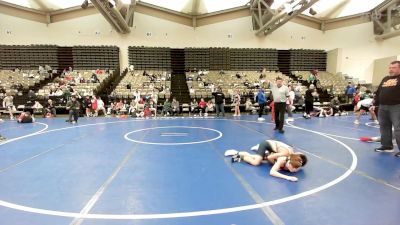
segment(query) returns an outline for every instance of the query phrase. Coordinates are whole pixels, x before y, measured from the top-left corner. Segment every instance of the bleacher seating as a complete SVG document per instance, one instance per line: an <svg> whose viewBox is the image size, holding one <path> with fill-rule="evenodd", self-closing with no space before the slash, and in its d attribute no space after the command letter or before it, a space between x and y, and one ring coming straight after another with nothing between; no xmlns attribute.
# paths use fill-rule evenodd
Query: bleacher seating
<svg viewBox="0 0 400 225"><path fill-rule="evenodd" d="M116 46L73 46L72 50L73 58L73 63L74 69L79 70L87 70L96 69L100 67L106 69L114 69L119 67L119 48Z"/></svg>
<svg viewBox="0 0 400 225"><path fill-rule="evenodd" d="M190 97L198 99L203 98L208 99L212 98L212 91L209 84L214 84L214 88L221 87L222 91L227 99L231 98L234 90L238 90L245 96L249 91L253 91L257 92L259 90L253 87L257 85L257 84L261 86L263 80L268 80L273 82L277 77L281 77L287 85L289 81L289 77L279 72L265 72L265 78L260 79L260 72L254 71L224 71L224 74L222 74L218 71L208 71L201 77L202 81L198 81L196 80L198 73L190 72L186 73L188 89L193 88L195 93L190 93ZM250 87L247 87L243 84L246 80L250 85ZM204 82L208 84L208 86L201 86ZM241 78L236 77L237 72L241 77Z"/></svg>
<svg viewBox="0 0 400 225"><path fill-rule="evenodd" d="M17 68L26 70L37 69L39 65L49 65L54 69L58 69L57 52L57 45L0 45L0 69L7 70L13 70Z"/></svg>
<svg viewBox="0 0 400 225"><path fill-rule="evenodd" d="M130 46L128 48L129 60L129 64L135 66L135 69L142 70L161 70L165 69L167 70L171 70L171 57L170 48L152 47L142 47Z"/></svg>
<svg viewBox="0 0 400 225"><path fill-rule="evenodd" d="M317 69L321 71L325 71L326 70L326 66L327 54L324 50L302 49L291 49L289 50L290 58L289 71L303 71L308 70Z"/></svg>
<svg viewBox="0 0 400 225"><path fill-rule="evenodd" d="M332 74L325 71L319 71L319 82L322 88L328 89L332 91L334 95L335 94L340 94L344 93L344 91L349 81L353 81L352 80L348 80L341 76L336 74ZM293 71L293 74L298 77L300 76L304 79L302 80L307 80L308 76L310 75L310 71Z"/></svg>
<svg viewBox="0 0 400 225"><path fill-rule="evenodd" d="M62 92L65 87L70 86L77 92L82 96L96 94L97 89L99 88L101 84L110 74L105 72L104 70L100 70L97 76L100 82L98 83L93 83L89 81L92 75L96 71L92 70L76 70L71 73L69 73L73 81L67 81L66 78L58 78L52 82L49 83L42 88L37 91L36 95L40 98L47 98L50 96L56 96L58 95L53 93L60 88ZM86 82L82 83L79 82L75 82L75 78L77 78L79 73L80 73L82 77ZM60 81L64 81L61 83L65 83L64 87L60 86ZM109 72L112 73L112 71Z"/></svg>
<svg viewBox="0 0 400 225"><path fill-rule="evenodd" d="M117 98L129 99L133 99L135 90L139 92L141 97L148 96L158 92L158 98L162 99L166 98L170 98L171 94L171 81L167 79L167 75L171 72L164 70L165 71L157 70L152 70L146 71L149 76L143 76L143 70L138 70L130 72L122 79L115 89L115 93ZM154 74L157 78L154 79L154 81L151 81L150 76ZM160 93L159 90L162 86L164 88ZM128 89L128 84L131 84L131 89Z"/></svg>
<svg viewBox="0 0 400 225"><path fill-rule="evenodd" d="M17 72L10 70L4 70L0 71L0 85L6 92L10 92L13 96L19 92L12 86L18 85L20 84L22 88L23 89L19 91L26 91L30 89L36 85L43 81L51 75L46 72L40 73L38 73L38 70L22 70L18 72Z"/></svg>

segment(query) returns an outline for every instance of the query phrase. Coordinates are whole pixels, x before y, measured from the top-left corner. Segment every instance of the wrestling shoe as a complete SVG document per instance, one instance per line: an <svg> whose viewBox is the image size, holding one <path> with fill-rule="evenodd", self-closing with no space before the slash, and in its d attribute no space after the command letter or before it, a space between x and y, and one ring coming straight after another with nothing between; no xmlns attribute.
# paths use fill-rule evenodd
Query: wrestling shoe
<svg viewBox="0 0 400 225"><path fill-rule="evenodd" d="M378 148L373 149L377 152L384 152L389 153L394 152L394 149L392 148L384 147L382 146Z"/></svg>
<svg viewBox="0 0 400 225"><path fill-rule="evenodd" d="M233 163L237 162L241 162L241 156L239 154L235 154L237 155L232 156L231 161Z"/></svg>

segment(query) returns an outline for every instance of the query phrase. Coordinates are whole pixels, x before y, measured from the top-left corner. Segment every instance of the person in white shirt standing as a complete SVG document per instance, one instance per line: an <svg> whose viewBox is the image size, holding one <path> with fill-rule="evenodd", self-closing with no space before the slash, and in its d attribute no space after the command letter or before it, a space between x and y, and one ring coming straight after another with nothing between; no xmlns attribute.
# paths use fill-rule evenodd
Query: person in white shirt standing
<svg viewBox="0 0 400 225"><path fill-rule="evenodd" d="M6 96L3 100L3 108L7 109L9 111L10 119L13 120L14 120L13 111L15 111L15 107L13 103L13 97L9 91L6 95Z"/></svg>
<svg viewBox="0 0 400 225"><path fill-rule="evenodd" d="M293 90L292 86L289 85L288 88L289 92L289 96L286 103L286 110L288 114L288 118L287 120L288 122L292 122L294 121L292 112L294 108L293 104L294 102L295 94Z"/></svg>
<svg viewBox="0 0 400 225"><path fill-rule="evenodd" d="M101 111L102 111L104 115L108 115L106 114L105 105L103 101L100 96L97 99L97 107L95 113L96 118L98 116L98 112Z"/></svg>

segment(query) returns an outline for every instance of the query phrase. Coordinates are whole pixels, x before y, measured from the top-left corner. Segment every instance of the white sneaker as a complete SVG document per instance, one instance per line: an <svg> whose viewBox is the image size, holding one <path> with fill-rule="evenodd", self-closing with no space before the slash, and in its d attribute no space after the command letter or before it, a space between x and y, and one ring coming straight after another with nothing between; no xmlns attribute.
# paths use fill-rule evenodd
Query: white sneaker
<svg viewBox="0 0 400 225"><path fill-rule="evenodd" d="M379 121L378 120L374 120L374 122L378 125L379 125Z"/></svg>
<svg viewBox="0 0 400 225"><path fill-rule="evenodd" d="M239 151L232 149L225 151L224 155L227 156L232 156L238 154Z"/></svg>
<svg viewBox="0 0 400 225"><path fill-rule="evenodd" d="M260 117L259 116L258 121L264 121L266 120L262 117Z"/></svg>
<svg viewBox="0 0 400 225"><path fill-rule="evenodd" d="M208 117L208 113L205 113L204 116L207 117Z"/></svg>
<svg viewBox="0 0 400 225"><path fill-rule="evenodd" d="M360 124L359 120L355 120L354 123L354 124L358 124L356 125Z"/></svg>
<svg viewBox="0 0 400 225"><path fill-rule="evenodd" d="M259 143L258 145L256 145L250 148L252 149L250 150L257 151L259 147Z"/></svg>
<svg viewBox="0 0 400 225"><path fill-rule="evenodd" d="M290 118L287 119L288 122L293 122L294 120L294 119L290 117Z"/></svg>

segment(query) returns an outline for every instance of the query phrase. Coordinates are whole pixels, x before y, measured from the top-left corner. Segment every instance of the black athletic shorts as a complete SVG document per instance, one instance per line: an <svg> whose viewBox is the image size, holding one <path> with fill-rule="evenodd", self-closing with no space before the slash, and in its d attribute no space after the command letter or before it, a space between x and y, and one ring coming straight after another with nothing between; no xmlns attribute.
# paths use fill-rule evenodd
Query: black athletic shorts
<svg viewBox="0 0 400 225"><path fill-rule="evenodd" d="M361 106L359 110L363 110L368 112L369 110L369 108L362 105Z"/></svg>
<svg viewBox="0 0 400 225"><path fill-rule="evenodd" d="M268 141L264 141L260 143L259 146L258 151L257 149L257 154L261 156L263 159L267 157L269 154L274 153L275 153L272 149L272 148L269 142Z"/></svg>

